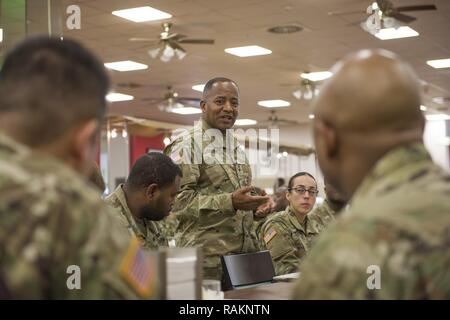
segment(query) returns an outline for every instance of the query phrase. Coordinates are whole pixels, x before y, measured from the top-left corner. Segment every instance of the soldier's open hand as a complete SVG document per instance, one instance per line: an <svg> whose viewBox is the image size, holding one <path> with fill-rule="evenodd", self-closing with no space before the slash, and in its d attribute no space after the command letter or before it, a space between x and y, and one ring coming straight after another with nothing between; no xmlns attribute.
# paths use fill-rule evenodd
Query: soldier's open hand
<svg viewBox="0 0 450 320"><path fill-rule="evenodd" d="M269 196L265 195L257 196L248 195L247 193L253 190L253 187L249 186L250 187L245 187L238 189L232 193L232 199L233 207L237 210L255 210L263 204L269 200Z"/></svg>

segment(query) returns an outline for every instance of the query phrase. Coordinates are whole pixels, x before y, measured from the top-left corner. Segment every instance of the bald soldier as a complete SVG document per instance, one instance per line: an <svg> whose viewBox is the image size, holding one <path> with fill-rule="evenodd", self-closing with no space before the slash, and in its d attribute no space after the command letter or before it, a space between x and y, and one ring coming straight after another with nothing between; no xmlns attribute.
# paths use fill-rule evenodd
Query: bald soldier
<svg viewBox="0 0 450 320"><path fill-rule="evenodd" d="M351 200L349 212L325 231L300 267L301 275L293 293L293 298L306 299L449 299L450 293L450 177L444 170L434 164L423 144L424 117L420 110L420 94L417 77L409 66L392 53L384 50L363 50L348 57L334 67L334 75L324 86L315 104L314 137L319 163L326 178L347 200Z"/></svg>
<svg viewBox="0 0 450 320"><path fill-rule="evenodd" d="M0 74L0 245L0 299L77 299L136 298L151 296L153 283L149 267L150 263L135 240L129 238L99 197L99 191L87 183L87 177L92 166L100 125L106 109L105 97L109 82L103 66L91 53L77 43L67 39L51 38L35 38L24 42L6 55ZM133 264L142 271L139 275L132 269Z"/></svg>
<svg viewBox="0 0 450 320"><path fill-rule="evenodd" d="M166 147L165 152L181 167L183 176L181 180L180 189L173 208L178 220L176 239L177 246L201 246L205 257L203 266L204 278L221 280L222 276L220 256L225 254L253 252L259 249L254 228L254 212L265 213L269 212L268 196L247 194L251 191L251 170L244 153L239 146L235 137L227 129L231 129L239 113L239 90L235 82L226 78L213 78L206 83L201 101L202 119L190 130L182 134Z"/></svg>
<svg viewBox="0 0 450 320"><path fill-rule="evenodd" d="M125 183L118 186L115 191L108 196L105 200L107 204L116 209L117 213L123 224L129 231L133 235L140 239L144 248L149 249L155 249L168 246L168 239L162 232L157 222L161 221L168 216L172 208L177 193L179 189L181 173L180 168L167 156L158 152L151 152L140 157L132 167L129 175Z"/></svg>

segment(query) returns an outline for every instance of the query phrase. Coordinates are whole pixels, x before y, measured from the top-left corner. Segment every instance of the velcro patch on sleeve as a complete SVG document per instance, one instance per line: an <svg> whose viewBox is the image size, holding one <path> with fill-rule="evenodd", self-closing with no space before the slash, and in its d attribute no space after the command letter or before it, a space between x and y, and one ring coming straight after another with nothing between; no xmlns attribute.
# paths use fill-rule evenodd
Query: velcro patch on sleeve
<svg viewBox="0 0 450 320"><path fill-rule="evenodd" d="M275 229L274 228L270 228L268 232L264 235L264 240L267 245L273 238L277 233Z"/></svg>
<svg viewBox="0 0 450 320"><path fill-rule="evenodd" d="M157 268L156 261L143 250L138 239L136 237L132 237L127 251L120 265L119 271L121 275L125 280L141 297L146 298L150 297L154 291L155 285Z"/></svg>

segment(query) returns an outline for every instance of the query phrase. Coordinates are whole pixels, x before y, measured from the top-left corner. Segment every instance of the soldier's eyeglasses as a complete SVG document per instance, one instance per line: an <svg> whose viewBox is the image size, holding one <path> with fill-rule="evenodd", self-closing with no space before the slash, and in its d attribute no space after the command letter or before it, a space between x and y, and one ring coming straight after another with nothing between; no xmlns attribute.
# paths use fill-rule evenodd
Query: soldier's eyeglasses
<svg viewBox="0 0 450 320"><path fill-rule="evenodd" d="M309 193L309 195L314 197L318 195L319 191L317 189L313 188L307 189L303 187L298 187L294 188L289 188L288 191L294 191L298 194L303 195L307 192Z"/></svg>

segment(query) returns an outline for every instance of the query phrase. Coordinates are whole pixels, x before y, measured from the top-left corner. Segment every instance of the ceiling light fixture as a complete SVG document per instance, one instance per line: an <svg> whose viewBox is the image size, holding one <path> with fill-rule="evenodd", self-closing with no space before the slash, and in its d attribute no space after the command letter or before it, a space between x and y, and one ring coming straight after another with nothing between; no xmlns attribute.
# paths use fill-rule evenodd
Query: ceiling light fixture
<svg viewBox="0 0 450 320"><path fill-rule="evenodd" d="M239 119L235 121L235 125L238 126L244 126L253 125L257 124L257 121L252 119Z"/></svg>
<svg viewBox="0 0 450 320"><path fill-rule="evenodd" d="M443 121L450 120L450 115L444 114L428 114L430 115L426 115L426 120L431 121Z"/></svg>
<svg viewBox="0 0 450 320"><path fill-rule="evenodd" d="M128 71L143 70L148 68L148 65L147 65L129 60L125 60L127 61L119 61L106 63L104 64L106 68L122 72Z"/></svg>
<svg viewBox="0 0 450 320"><path fill-rule="evenodd" d="M119 93L112 92L106 95L106 100L110 102L129 101L134 99L134 97L130 95Z"/></svg>
<svg viewBox="0 0 450 320"><path fill-rule="evenodd" d="M322 71L318 72L305 72L300 74L301 79L302 78L313 82L325 80L333 75L332 72L328 71Z"/></svg>
<svg viewBox="0 0 450 320"><path fill-rule="evenodd" d="M232 48L228 48L224 50L227 53L237 56L242 57L246 57L263 55L267 55L272 53L272 51L268 49L256 45L252 45L250 46L236 47Z"/></svg>
<svg viewBox="0 0 450 320"><path fill-rule="evenodd" d="M311 81L306 79L302 79L300 86L300 89L297 90L293 92L294 97L300 100L304 99L302 100L310 101L316 97L318 95L319 91L315 86L314 82Z"/></svg>
<svg viewBox="0 0 450 320"><path fill-rule="evenodd" d="M0 43L3 42L3 30L4 29L0 28Z"/></svg>
<svg viewBox="0 0 450 320"><path fill-rule="evenodd" d="M135 22L142 22L159 20L171 18L173 16L166 12L153 8L149 6L142 6L144 7L139 7L121 10L113 11L112 14L119 17Z"/></svg>
<svg viewBox="0 0 450 320"><path fill-rule="evenodd" d="M200 84L192 86L192 89L199 92L203 92L205 84Z"/></svg>
<svg viewBox="0 0 450 320"><path fill-rule="evenodd" d="M282 100L277 99L275 100L269 100L259 101L256 103L260 106L268 108L275 108L284 107L288 107L290 106L290 102Z"/></svg>
<svg viewBox="0 0 450 320"><path fill-rule="evenodd" d="M402 27L394 28L385 28L380 30L376 33L373 35L379 39L384 40L389 40L402 38L413 37L419 36L419 33L413 29L407 26L400 26Z"/></svg>
<svg viewBox="0 0 450 320"><path fill-rule="evenodd" d="M308 118L312 120L313 119L315 118L314 114L309 114Z"/></svg>
<svg viewBox="0 0 450 320"><path fill-rule="evenodd" d="M449 68L450 66L450 59L438 59L436 60L428 60L426 63L430 66L437 69L444 68Z"/></svg>
<svg viewBox="0 0 450 320"><path fill-rule="evenodd" d="M420 110L423 111L427 111L427 107L423 105L420 105Z"/></svg>
<svg viewBox="0 0 450 320"><path fill-rule="evenodd" d="M179 60L181 60L186 56L186 52L183 50L178 49L180 48L175 48L168 42L163 42L165 43L161 47L149 50L148 53L151 58L155 59L159 56L160 60L164 62L168 62L173 58L176 56Z"/></svg>
<svg viewBox="0 0 450 320"><path fill-rule="evenodd" d="M173 108L166 111L170 112L183 115L196 114L197 114L201 113L201 109L193 107L186 107L182 106L184 107Z"/></svg>

